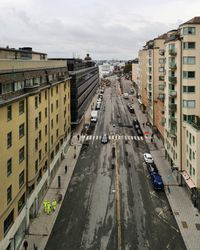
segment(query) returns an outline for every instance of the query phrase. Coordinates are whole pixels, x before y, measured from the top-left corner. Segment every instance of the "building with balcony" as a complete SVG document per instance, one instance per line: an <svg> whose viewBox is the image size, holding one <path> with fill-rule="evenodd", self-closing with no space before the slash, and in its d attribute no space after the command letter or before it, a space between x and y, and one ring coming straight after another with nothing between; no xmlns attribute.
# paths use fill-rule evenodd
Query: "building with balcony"
<svg viewBox="0 0 200 250"><path fill-rule="evenodd" d="M1 118L0 127L0 150L1 154L0 171L0 197L1 201L0 208L0 249L17 249L21 242L31 219L36 216L43 197L57 170L61 160L63 150L67 145L70 134L70 84L68 71L66 63L62 61L36 60L24 60L2 59L0 62L0 114Z"/></svg>
<svg viewBox="0 0 200 250"><path fill-rule="evenodd" d="M198 163L200 159L200 150L199 146L200 140L200 88L198 83L200 79L200 17L194 17L194 18L180 25L177 30L172 30L168 32L164 38L164 47L159 48L160 55L164 56L165 63L164 66L164 74L159 76L158 91L158 98L159 100L163 99L164 105L163 113L164 137L164 142L166 157L171 165L173 170L176 170L177 178L180 184L183 184L188 190L192 197L192 201L200 210L200 167ZM150 97L149 93L153 88L153 100L157 90L156 87L155 75L152 77L153 81L153 87L151 88L147 87L147 98ZM158 117L155 115L153 120L153 124L158 124ZM153 68L148 72L150 73L155 71L157 66L154 64ZM152 43L150 48L146 47L145 49L152 50ZM150 110L153 103L148 103ZM139 55L145 54L140 51ZM143 61L145 57L140 56ZM148 82L148 77L145 81ZM150 52L144 52L147 54Z"/></svg>

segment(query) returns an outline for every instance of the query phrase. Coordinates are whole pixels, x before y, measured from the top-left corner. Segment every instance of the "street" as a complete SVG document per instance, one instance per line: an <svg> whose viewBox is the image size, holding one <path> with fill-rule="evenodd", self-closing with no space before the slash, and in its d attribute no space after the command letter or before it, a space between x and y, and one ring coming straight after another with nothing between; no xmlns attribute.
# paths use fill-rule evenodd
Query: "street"
<svg viewBox="0 0 200 250"><path fill-rule="evenodd" d="M112 82L111 87L106 87L95 130L91 136L86 136L84 140L89 143L89 147L83 147L79 156L69 187L65 196L59 213L45 250L58 249L64 250L93 249L177 249L183 250L186 249L164 191L156 191L153 189L147 169L143 159L143 153L150 152L144 136L138 136L132 125L132 119L137 116L128 112L127 103L134 99L134 106L137 101L136 97L132 96L129 100L125 100L121 94L120 85L114 76L110 78ZM129 93L131 86L129 81L122 79L123 91ZM103 133L107 133L110 139L107 144L102 144L100 139ZM115 148L115 168L112 167L112 148Z"/></svg>

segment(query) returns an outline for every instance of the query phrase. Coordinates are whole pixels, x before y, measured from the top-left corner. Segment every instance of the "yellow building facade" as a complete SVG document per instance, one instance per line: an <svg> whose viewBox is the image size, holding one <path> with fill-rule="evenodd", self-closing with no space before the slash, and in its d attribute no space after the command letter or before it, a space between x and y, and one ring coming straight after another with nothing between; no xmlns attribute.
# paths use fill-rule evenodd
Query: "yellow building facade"
<svg viewBox="0 0 200 250"><path fill-rule="evenodd" d="M67 68L66 61L47 60L39 61L1 60L0 65L1 72L0 77L0 148L1 155L0 170L0 198L1 202L0 207L0 249L5 249L8 247L17 248L21 242L26 229L29 224L30 219L36 216L43 197L57 170L62 159L62 154L68 143L70 136L70 81Z"/></svg>

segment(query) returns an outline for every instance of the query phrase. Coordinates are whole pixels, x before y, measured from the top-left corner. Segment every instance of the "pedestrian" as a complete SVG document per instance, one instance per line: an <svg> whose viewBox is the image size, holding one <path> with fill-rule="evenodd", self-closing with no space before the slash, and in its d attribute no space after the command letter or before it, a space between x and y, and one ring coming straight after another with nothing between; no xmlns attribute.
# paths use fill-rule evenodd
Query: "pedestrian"
<svg viewBox="0 0 200 250"><path fill-rule="evenodd" d="M43 205L44 211L46 214L47 210L47 200L44 200Z"/></svg>
<svg viewBox="0 0 200 250"><path fill-rule="evenodd" d="M65 165L65 175L67 172L67 165Z"/></svg>
<svg viewBox="0 0 200 250"><path fill-rule="evenodd" d="M28 242L25 240L23 244L24 249L27 250L28 248Z"/></svg>
<svg viewBox="0 0 200 250"><path fill-rule="evenodd" d="M51 204L49 200L47 203L47 214L49 215L51 212Z"/></svg>
<svg viewBox="0 0 200 250"><path fill-rule="evenodd" d="M78 142L80 138L80 137L79 133L77 136Z"/></svg>
<svg viewBox="0 0 200 250"><path fill-rule="evenodd" d="M55 211L57 206L57 201L54 199L52 202L52 207L53 211Z"/></svg>
<svg viewBox="0 0 200 250"><path fill-rule="evenodd" d="M145 125L145 123L143 123L143 128Z"/></svg>

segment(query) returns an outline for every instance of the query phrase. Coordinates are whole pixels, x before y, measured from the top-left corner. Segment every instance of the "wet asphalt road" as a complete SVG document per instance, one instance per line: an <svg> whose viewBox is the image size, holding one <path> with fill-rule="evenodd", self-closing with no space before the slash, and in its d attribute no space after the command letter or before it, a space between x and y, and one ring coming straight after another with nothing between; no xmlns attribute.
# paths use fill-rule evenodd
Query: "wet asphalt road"
<svg viewBox="0 0 200 250"><path fill-rule="evenodd" d="M119 199L120 209L117 205L116 199L117 195L116 188L116 170L111 168L111 152L113 141L104 145L97 139L89 141L89 148L83 148L77 162L74 173L55 224L45 250L58 249L63 250L94 249L182 249L186 249L164 192L157 192L153 190L143 159L143 153L149 150L145 141L131 141L119 140L115 141L116 153L116 165L119 175ZM118 84L114 79L112 88L107 88L104 95L104 103L106 110L101 109L98 122L93 135L101 135L104 131L110 135L116 134L121 135L136 135L135 131L131 128L132 118L126 107L126 102L122 97L118 95ZM128 88L130 83L126 81L124 87ZM121 240L121 248L119 246L119 237Z"/></svg>

